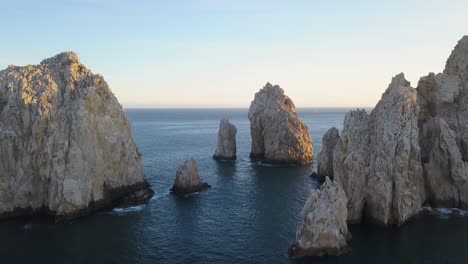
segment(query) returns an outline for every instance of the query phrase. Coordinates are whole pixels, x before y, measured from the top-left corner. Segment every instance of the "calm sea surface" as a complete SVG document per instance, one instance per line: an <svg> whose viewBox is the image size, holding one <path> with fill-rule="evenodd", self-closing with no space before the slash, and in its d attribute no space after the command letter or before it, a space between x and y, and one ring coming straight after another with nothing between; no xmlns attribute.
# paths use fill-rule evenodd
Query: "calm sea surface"
<svg viewBox="0 0 468 264"><path fill-rule="evenodd" d="M468 217L444 215L438 216L423 216L398 229L387 229L366 225L350 226L353 237L350 243L352 250L349 254L336 258L311 258L298 261L287 257L288 246L293 242L299 214L310 190L318 187L317 181L309 177L313 166L272 166L252 161L248 158L250 149L249 122L247 118L247 109L127 109L127 114L132 122L134 137L142 155L146 174L156 193L155 197L146 205L123 209L115 209L67 223L53 224L46 220L13 220L0 222L0 263L297 263L468 263ZM209 191L180 198L173 197L169 193L178 166L191 157L197 160L201 177L213 187ZM321 137L330 127L335 126L341 130L344 116L348 109L322 109L299 109L299 114L308 126L314 141L314 148L316 156L321 148ZM228 117L237 128L238 158L236 162L215 162L211 157L216 147L218 126L220 117Z"/></svg>

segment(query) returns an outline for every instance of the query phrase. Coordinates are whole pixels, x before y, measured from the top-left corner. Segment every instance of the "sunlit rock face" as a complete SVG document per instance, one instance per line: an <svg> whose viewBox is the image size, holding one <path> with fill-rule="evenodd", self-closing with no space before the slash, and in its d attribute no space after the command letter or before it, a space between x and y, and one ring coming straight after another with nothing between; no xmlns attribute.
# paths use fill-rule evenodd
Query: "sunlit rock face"
<svg viewBox="0 0 468 264"><path fill-rule="evenodd" d="M193 158L184 162L178 169L176 173L176 176L171 192L176 195L184 195L192 193L197 192L203 191L210 187L207 183L201 182L196 161Z"/></svg>
<svg viewBox="0 0 468 264"><path fill-rule="evenodd" d="M419 109L417 102L416 90L410 87L403 74L399 74L393 78L391 83L379 102L369 116L362 109L350 113L346 116L343 132L334 154L334 176L346 192L348 199L349 222L359 222L364 215L374 222L385 224L401 224L418 212L421 205L421 196L423 185L422 170L420 162L418 117Z"/></svg>
<svg viewBox="0 0 468 264"><path fill-rule="evenodd" d="M334 127L328 130L324 135L322 139L322 147L320 152L317 158L317 175L320 180L324 180L326 176L328 176L333 179L333 152L336 145L340 137L338 129Z"/></svg>
<svg viewBox="0 0 468 264"><path fill-rule="evenodd" d="M0 72L0 211L1 217L24 215L43 214L61 217L75 217L90 213L101 208L144 202L148 200L153 194L145 177L140 156L132 136L130 124L121 107L102 76L94 74L81 63L76 54L69 51L43 61L38 65L30 65L23 67L11 66Z"/></svg>
<svg viewBox="0 0 468 264"><path fill-rule="evenodd" d="M237 157L236 152L236 138L237 130L235 126L229 122L230 121L226 118L221 119L218 134L218 143L217 148L213 157L214 159L221 160L235 160Z"/></svg>
<svg viewBox="0 0 468 264"><path fill-rule="evenodd" d="M296 164L304 164L311 163L313 159L313 143L307 127L300 119L297 114L296 109L291 99L285 95L283 90L277 85L272 85L268 82L256 95L250 106L248 117L249 116L252 142L250 158L265 160L273 163Z"/></svg>
<svg viewBox="0 0 468 264"><path fill-rule="evenodd" d="M331 181L329 177L326 177L325 181L322 185L319 190L312 190L307 200L301 213L299 225L296 232L296 242L289 248L289 255L295 257L311 256L334 255L339 255L345 253L348 249L347 241L351 236L348 231L347 222L347 201L345 193L339 184Z"/></svg>

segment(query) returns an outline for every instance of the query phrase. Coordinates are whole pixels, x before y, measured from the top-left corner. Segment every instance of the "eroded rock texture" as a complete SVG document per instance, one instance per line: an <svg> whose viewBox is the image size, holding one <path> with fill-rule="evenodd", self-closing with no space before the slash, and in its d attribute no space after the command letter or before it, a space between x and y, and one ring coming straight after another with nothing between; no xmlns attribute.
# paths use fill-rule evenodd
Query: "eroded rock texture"
<svg viewBox="0 0 468 264"><path fill-rule="evenodd" d="M300 222L296 234L296 242L289 248L289 255L294 257L332 255L340 255L348 250L347 241L350 237L347 226L347 201L345 193L338 183L331 181L329 177L326 177L325 181L322 185L319 190L312 190L307 200L301 213Z"/></svg>
<svg viewBox="0 0 468 264"><path fill-rule="evenodd" d="M324 180L326 176L328 176L333 179L333 152L336 145L340 137L338 129L334 127L328 130L324 135L322 139L322 148L317 158L317 175L320 180Z"/></svg>
<svg viewBox="0 0 468 264"><path fill-rule="evenodd" d="M176 178L172 188L171 192L177 195L183 195L191 193L198 192L202 191L210 187L207 183L201 182L198 171L197 163L193 158L184 162L178 169L176 173Z"/></svg>
<svg viewBox="0 0 468 264"><path fill-rule="evenodd" d="M252 143L250 157L256 159L262 159L274 163L297 164L304 164L311 163L313 159L313 143L307 127L300 119L297 114L296 109L291 99L285 95L283 90L277 85L272 85L268 82L260 91L256 93L255 98L252 102L250 107L248 116L251 123L251 131Z"/></svg>
<svg viewBox="0 0 468 264"><path fill-rule="evenodd" d="M43 61L38 65L30 65L23 67L11 66L0 72L0 215L4 217L21 215L44 214L67 217L74 217L89 213L101 208L127 203L146 202L153 194L145 178L140 156L131 134L130 124L120 105L101 75L96 75L81 64L76 54L69 51Z"/></svg>
<svg viewBox="0 0 468 264"><path fill-rule="evenodd" d="M379 102L369 116L362 110L349 113L346 117L343 133L334 155L334 167L335 179L343 186L348 198L349 222L359 222L364 215L374 221L385 225L390 224L401 224L418 212L421 205L421 196L423 185L418 136L419 132L417 119L419 111L417 101L416 90L410 87L403 74L399 74L394 78Z"/></svg>
<svg viewBox="0 0 468 264"><path fill-rule="evenodd" d="M235 126L229 122L230 121L226 118L221 119L218 134L218 143L217 148L213 157L214 159L221 160L235 160L237 156L236 155L236 138L237 130Z"/></svg>

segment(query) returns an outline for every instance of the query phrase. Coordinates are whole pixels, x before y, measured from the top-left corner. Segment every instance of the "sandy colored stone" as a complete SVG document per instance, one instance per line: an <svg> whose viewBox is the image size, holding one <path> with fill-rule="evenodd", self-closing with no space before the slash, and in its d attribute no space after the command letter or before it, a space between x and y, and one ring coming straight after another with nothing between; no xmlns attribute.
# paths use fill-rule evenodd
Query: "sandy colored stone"
<svg viewBox="0 0 468 264"><path fill-rule="evenodd" d="M66 52L43 61L38 65L29 65L24 67L10 66L0 73L0 215L5 216L44 214L68 217L73 217L89 213L101 208L127 203L147 201L153 194L145 177L140 156L132 136L130 124L122 108L101 75L94 74L82 64L74 52Z"/></svg>
<svg viewBox="0 0 468 264"><path fill-rule="evenodd" d="M277 85L272 85L268 82L256 95L250 106L248 117L249 116L252 142L250 158L265 160L273 163L296 164L304 164L311 163L313 159L313 143L307 127L300 119L297 114L296 109L291 99L285 95L283 90Z"/></svg>
<svg viewBox="0 0 468 264"><path fill-rule="evenodd" d="M213 157L214 159L221 160L234 160L237 158L236 151L236 138L237 130L235 126L229 122L228 118L224 118L220 120L220 124L218 134L218 143L217 148Z"/></svg>

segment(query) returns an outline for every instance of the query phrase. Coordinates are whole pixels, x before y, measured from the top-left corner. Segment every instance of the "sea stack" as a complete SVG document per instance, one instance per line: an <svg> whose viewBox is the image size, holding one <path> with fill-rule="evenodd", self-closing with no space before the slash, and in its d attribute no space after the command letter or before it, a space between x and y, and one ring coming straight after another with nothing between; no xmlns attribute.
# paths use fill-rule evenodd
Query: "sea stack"
<svg viewBox="0 0 468 264"><path fill-rule="evenodd" d="M213 157L214 159L219 160L236 160L236 136L237 130L235 126L229 122L228 118L221 118L220 122L218 134L218 143L217 148Z"/></svg>
<svg viewBox="0 0 468 264"><path fill-rule="evenodd" d="M43 61L38 65L29 65L24 67L10 66L0 72L0 183L0 217L43 215L71 218L88 214L102 208L146 202L154 194L145 177L140 156L132 136L130 123L119 103L102 76L94 74L82 64L74 52L65 52Z"/></svg>
<svg viewBox="0 0 468 264"><path fill-rule="evenodd" d="M338 129L332 126L325 134L322 139L322 147L317 159L317 176L320 180L324 180L327 175L333 180L333 152L336 145L340 137Z"/></svg>
<svg viewBox="0 0 468 264"><path fill-rule="evenodd" d="M285 95L283 89L278 86L267 83L256 95L250 106L248 117L251 123L250 127L251 131L252 144L250 158L255 159L264 160L271 163L290 164L304 164L311 163L313 159L313 143L307 126L302 122L297 114L294 104L290 98Z"/></svg>
<svg viewBox="0 0 468 264"><path fill-rule="evenodd" d="M201 182L198 171L197 163L193 158L184 162L184 164L179 167L176 174L176 178L172 188L171 192L176 195L184 195L192 193L197 192L203 191L210 187L207 183Z"/></svg>
<svg viewBox="0 0 468 264"><path fill-rule="evenodd" d="M329 177L326 177L325 181L322 185L319 190L312 190L305 204L301 214L300 221L296 234L296 241L290 248L288 254L292 257L314 256L333 255L339 255L345 253L348 249L347 241L351 236L347 227L347 201L346 196L342 188L335 182L331 181Z"/></svg>

